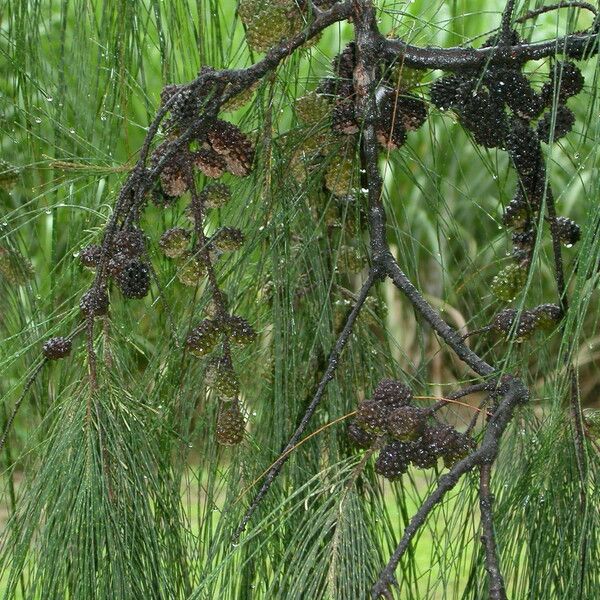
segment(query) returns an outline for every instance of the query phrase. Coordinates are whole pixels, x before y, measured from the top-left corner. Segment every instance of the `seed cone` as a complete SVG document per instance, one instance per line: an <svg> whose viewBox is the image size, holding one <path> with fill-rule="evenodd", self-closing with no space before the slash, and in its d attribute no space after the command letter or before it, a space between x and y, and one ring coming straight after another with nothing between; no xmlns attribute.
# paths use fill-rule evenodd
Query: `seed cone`
<svg viewBox="0 0 600 600"><path fill-rule="evenodd" d="M219 412L216 429L216 439L219 444L231 446L239 443L243 441L245 430L245 420L237 400L221 405Z"/></svg>
<svg viewBox="0 0 600 600"><path fill-rule="evenodd" d="M104 288L97 289L93 287L83 294L80 300L80 304L79 304L81 312L86 316L93 317L105 315L108 311L109 303L108 294Z"/></svg>
<svg viewBox="0 0 600 600"><path fill-rule="evenodd" d="M382 379L375 389L372 396L372 400L380 403L389 410L409 404L413 399L412 392L408 386L399 381L390 379Z"/></svg>
<svg viewBox="0 0 600 600"><path fill-rule="evenodd" d="M233 252L238 250L242 247L245 237L240 229L229 227L222 227L211 239L211 243L218 251L225 252Z"/></svg>
<svg viewBox="0 0 600 600"><path fill-rule="evenodd" d="M186 346L190 353L200 357L204 356L212 351L220 340L222 332L222 327L215 320L205 319L191 331L186 340Z"/></svg>
<svg viewBox="0 0 600 600"><path fill-rule="evenodd" d="M518 116L525 119L532 119L539 115L543 109L544 105L541 97L534 91L525 75L519 70L515 69L497 68L487 70L484 74L484 80L492 95L508 105L513 112Z"/></svg>
<svg viewBox="0 0 600 600"><path fill-rule="evenodd" d="M524 231L517 231L513 233L512 237L512 241L514 246L520 249L524 249L528 250L534 245L535 239L535 233L533 229L528 229Z"/></svg>
<svg viewBox="0 0 600 600"><path fill-rule="evenodd" d="M506 267L495 276L491 284L491 291L498 299L509 302L513 300L525 285L527 278L527 270L524 265L516 264L511 264Z"/></svg>
<svg viewBox="0 0 600 600"><path fill-rule="evenodd" d="M184 194L188 189L188 185L183 168L179 163L166 164L160 175L160 179L161 187L165 194L172 197L178 197Z"/></svg>
<svg viewBox="0 0 600 600"><path fill-rule="evenodd" d="M98 266L102 255L102 248L98 245L92 244L85 247L80 251L79 256L79 260L81 264L85 267L92 269Z"/></svg>
<svg viewBox="0 0 600 600"><path fill-rule="evenodd" d="M375 464L375 471L390 481L394 481L400 478L403 474L407 472L409 463L408 456L407 445L397 440L385 445L381 450Z"/></svg>
<svg viewBox="0 0 600 600"><path fill-rule="evenodd" d="M497 331L507 335L515 328L515 338L519 341L530 336L535 330L538 324L538 320L536 316L532 311L524 310L518 316L518 310L509 308L503 310L495 316L491 326Z"/></svg>
<svg viewBox="0 0 600 600"><path fill-rule="evenodd" d="M112 277L118 277L118 276L130 261L131 257L121 251L112 255L109 260L107 266L107 270L108 274Z"/></svg>
<svg viewBox="0 0 600 600"><path fill-rule="evenodd" d="M449 435L446 441L446 444L442 452L443 461L446 468L450 469L458 462L469 455L470 452L474 449L475 445L474 441L467 435L453 430L451 435Z"/></svg>
<svg viewBox="0 0 600 600"><path fill-rule="evenodd" d="M427 427L420 438L408 445L408 455L411 463L418 468L423 469L431 468L435 466L441 454L441 439L445 439L443 433L445 430L433 427Z"/></svg>
<svg viewBox="0 0 600 600"><path fill-rule="evenodd" d="M208 140L213 150L222 157L226 164L227 170L235 175L242 176L249 175L254 157L254 149L248 137L236 126L231 123L218 119L216 119L207 134Z"/></svg>
<svg viewBox="0 0 600 600"><path fill-rule="evenodd" d="M119 273L116 280L120 290L125 297L131 299L139 299L144 297L148 294L150 287L150 267L147 263L137 260L131 260Z"/></svg>
<svg viewBox="0 0 600 600"><path fill-rule="evenodd" d="M197 285L206 273L206 266L201 259L191 253L185 252L177 259L178 269L176 275L179 281L184 285L193 287Z"/></svg>
<svg viewBox="0 0 600 600"><path fill-rule="evenodd" d="M347 434L352 444L357 447L365 449L369 448L375 440L375 436L369 433L362 428L355 422L350 422L347 428Z"/></svg>
<svg viewBox="0 0 600 600"><path fill-rule="evenodd" d="M356 134L359 130L359 126L355 116L355 109L353 100L350 98L344 98L336 100L332 110L332 130L337 133L345 135L351 135Z"/></svg>
<svg viewBox="0 0 600 600"><path fill-rule="evenodd" d="M128 230L122 230L115 235L114 242L114 249L115 253L122 253L131 258L136 258L142 255L146 249L146 242L145 237L142 231L138 229L130 229Z"/></svg>
<svg viewBox="0 0 600 600"><path fill-rule="evenodd" d="M534 176L539 175L543 163L538 135L535 131L521 120L517 119L513 119L506 140L506 148L515 167L521 178L528 181Z"/></svg>
<svg viewBox="0 0 600 600"><path fill-rule="evenodd" d="M563 103L571 97L576 95L583 89L584 79L580 69L573 63L569 62L556 62L550 74L550 81L543 86L541 95L545 98L548 105L552 103L555 93L557 93L559 102Z"/></svg>
<svg viewBox="0 0 600 600"><path fill-rule="evenodd" d="M159 246L165 255L170 258L175 258L181 256L185 253L191 237L191 232L178 226L167 230L163 233L159 241Z"/></svg>
<svg viewBox="0 0 600 600"><path fill-rule="evenodd" d="M191 158L194 166L197 169L206 176L215 179L221 177L227 169L227 163L222 156L221 156L211 148L200 148L192 154ZM184 179L185 186L181 186L182 193L188 189Z"/></svg>
<svg viewBox="0 0 600 600"><path fill-rule="evenodd" d="M212 208L219 208L225 205L231 198L231 189L226 184L218 183L211 183L203 188L200 194L201 201L203 202L205 208L211 209Z"/></svg>
<svg viewBox="0 0 600 600"><path fill-rule="evenodd" d="M394 410L387 416L386 427L388 434L397 440L405 442L415 440L420 437L424 430L425 426L425 410L411 406L403 406Z"/></svg>
<svg viewBox="0 0 600 600"><path fill-rule="evenodd" d="M354 42L350 42L344 49L344 50L333 59L332 64L332 68L335 74L340 78L352 81L354 68L356 64L356 45Z"/></svg>
<svg viewBox="0 0 600 600"><path fill-rule="evenodd" d="M358 426L368 433L379 434L385 430L387 419L388 409L381 403L374 400L364 400L358 404L356 418L356 422Z"/></svg>
<svg viewBox="0 0 600 600"><path fill-rule="evenodd" d="M458 87L458 101L455 107L461 122L471 133L477 143L489 148L502 147L508 134L508 124L502 103L482 87L478 87L478 80L469 80Z"/></svg>
<svg viewBox="0 0 600 600"><path fill-rule="evenodd" d="M407 131L414 131L420 128L425 122L427 118L427 108L425 103L418 97L406 94L398 96L396 103L396 110L404 126Z"/></svg>
<svg viewBox="0 0 600 600"><path fill-rule="evenodd" d="M256 338L256 333L250 324L244 318L237 316L231 316L226 323L227 330L231 343L244 347L253 342Z"/></svg>
<svg viewBox="0 0 600 600"><path fill-rule="evenodd" d="M546 303L535 307L532 311L536 319L537 327L543 330L548 330L554 328L563 316L563 311L557 304Z"/></svg>
<svg viewBox="0 0 600 600"><path fill-rule="evenodd" d="M0 273L11 285L24 285L33 277L34 271L31 262L19 252L0 246Z"/></svg>
<svg viewBox="0 0 600 600"><path fill-rule="evenodd" d="M344 197L350 195L352 191L353 178L355 167L353 158L336 155L332 157L325 173L325 185L335 196Z"/></svg>
<svg viewBox="0 0 600 600"><path fill-rule="evenodd" d="M558 105L555 112L547 111L537 125L537 133L540 139L548 144L551 140L555 141L567 135L572 129L575 123L575 115L570 109L563 105Z"/></svg>
<svg viewBox="0 0 600 600"><path fill-rule="evenodd" d="M221 111L226 112L233 112L241 108L250 102L259 85L259 82L256 83L245 89L229 99L226 103L221 106Z"/></svg>
<svg viewBox="0 0 600 600"><path fill-rule="evenodd" d="M407 138L407 132L395 91L387 91L380 100L378 106L378 120L376 130L377 139L380 145L385 148L391 150L401 147L405 142Z"/></svg>
<svg viewBox="0 0 600 600"><path fill-rule="evenodd" d="M558 236L560 240L565 246L570 247L579 241L581 234L580 226L572 220L566 217L556 217L556 227L558 231Z"/></svg>
<svg viewBox="0 0 600 600"><path fill-rule="evenodd" d="M72 347L72 343L70 339L63 337L54 337L47 340L43 345L42 351L45 357L50 360L57 360L65 357L70 354Z"/></svg>
<svg viewBox="0 0 600 600"><path fill-rule="evenodd" d="M230 362L223 357L217 357L208 362L205 377L206 383L216 391L222 399L232 399L238 396L239 392L239 382Z"/></svg>
<svg viewBox="0 0 600 600"><path fill-rule="evenodd" d="M314 91L297 99L294 106L298 119L306 124L313 125L322 122L327 119L331 111L330 101L323 95Z"/></svg>
<svg viewBox="0 0 600 600"><path fill-rule="evenodd" d="M530 209L527 201L520 187L519 187L510 203L505 207L503 215L503 222L506 227L522 227L526 225L530 218Z"/></svg>
<svg viewBox="0 0 600 600"><path fill-rule="evenodd" d="M289 36L292 32L290 25L289 12L286 8L275 4L269 8L266 7L247 21L246 38L249 47L253 50L259 52L264 52L285 38Z"/></svg>
<svg viewBox="0 0 600 600"><path fill-rule="evenodd" d="M442 110L449 110L458 106L460 97L459 88L465 81L465 77L454 75L449 75L436 80L430 87L430 98L432 103L438 108Z"/></svg>

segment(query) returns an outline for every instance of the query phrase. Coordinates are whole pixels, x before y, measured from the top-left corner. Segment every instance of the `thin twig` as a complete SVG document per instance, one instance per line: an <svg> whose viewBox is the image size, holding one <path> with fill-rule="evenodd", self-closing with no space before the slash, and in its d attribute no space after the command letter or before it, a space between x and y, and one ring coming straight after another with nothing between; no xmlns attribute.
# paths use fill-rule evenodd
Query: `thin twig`
<svg viewBox="0 0 600 600"><path fill-rule="evenodd" d="M281 455L268 472L260 489L252 501L234 535L233 539L238 540L256 509L289 457L290 453L296 445L305 431L325 392L327 385L332 379L339 363L340 356L350 337L357 317L376 279L373 273L370 273L358 294L356 304L348 316L344 327L334 346L328 360L326 369L313 398L307 408L297 428L284 449Z"/></svg>
<svg viewBox="0 0 600 600"><path fill-rule="evenodd" d="M6 422L5 430L0 441L0 453L1 453L19 409L23 401L29 390L35 381L36 378L48 360L45 357L34 369L26 381L22 391L14 406L12 411Z"/></svg>
<svg viewBox="0 0 600 600"><path fill-rule="evenodd" d="M493 390L496 386L497 380L493 378L492 380L471 385L451 393L447 397L443 398L432 407L429 410L429 414L432 415L446 405L458 399L474 393Z"/></svg>
<svg viewBox="0 0 600 600"><path fill-rule="evenodd" d="M489 396L485 398L480 403L478 408L478 412L475 412L468 425L464 433L467 435L470 435L476 425L478 419L485 406L489 401ZM489 412L485 413L489 416Z"/></svg>
<svg viewBox="0 0 600 600"><path fill-rule="evenodd" d="M499 564L499 560L493 524L493 496L490 489L491 467L489 463L480 464L480 488L479 488L482 534L481 538L485 553L485 566L488 577L488 594L489 600L506 600L507 597L503 578Z"/></svg>
<svg viewBox="0 0 600 600"><path fill-rule="evenodd" d="M563 8L580 8L592 12L595 16L598 11L594 6L586 2L582 2L573 0L573 1L560 2L550 5L540 7L528 11L516 19L514 23L522 23L526 21L537 17L543 14Z"/></svg>
<svg viewBox="0 0 600 600"><path fill-rule="evenodd" d="M504 393L501 401L488 423L480 446L469 455L454 465L449 472L439 478L437 487L424 501L405 529L401 540L386 566L381 573L371 592L372 598L389 597L389 587L397 584L394 573L399 562L413 538L425 521L428 515L443 498L447 492L454 488L464 474L470 471L475 467L484 464L492 464L496 459L499 449L500 440L511 419L516 406L525 401L528 396L528 391L520 380L513 377L505 377L501 389Z"/></svg>
<svg viewBox="0 0 600 600"><path fill-rule="evenodd" d="M414 308L455 352L459 358L481 376L488 376L496 371L493 367L465 345L460 334L444 321L440 316L427 302L400 268L393 256L389 254L386 260L387 271L392 281L399 290L403 292Z"/></svg>
<svg viewBox="0 0 600 600"><path fill-rule="evenodd" d="M515 0L507 0L502 16L498 43L502 46L506 46L510 45L512 34L512 28L511 23L514 11L515 4Z"/></svg>

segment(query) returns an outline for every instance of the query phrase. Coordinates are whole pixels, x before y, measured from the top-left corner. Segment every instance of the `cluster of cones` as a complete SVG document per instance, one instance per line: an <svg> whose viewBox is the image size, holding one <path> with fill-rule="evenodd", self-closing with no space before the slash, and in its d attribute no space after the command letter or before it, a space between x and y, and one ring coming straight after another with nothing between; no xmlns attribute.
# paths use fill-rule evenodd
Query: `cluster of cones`
<svg viewBox="0 0 600 600"><path fill-rule="evenodd" d="M376 447L380 449L375 465L376 472L393 481L400 478L408 469L411 464L421 470L436 466L440 457L448 469L465 456L474 448L474 442L468 435L440 422L431 415L431 411L415 406L411 390L404 383L390 379L384 379L378 384L370 398L359 403L355 420L348 426L348 435L354 444L363 448Z"/></svg>

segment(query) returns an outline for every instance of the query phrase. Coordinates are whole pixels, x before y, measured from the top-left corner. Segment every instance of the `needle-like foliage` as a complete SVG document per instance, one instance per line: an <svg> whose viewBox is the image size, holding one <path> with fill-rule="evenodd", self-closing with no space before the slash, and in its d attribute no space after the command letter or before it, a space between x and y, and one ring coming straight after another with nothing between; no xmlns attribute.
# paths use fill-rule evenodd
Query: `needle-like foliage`
<svg viewBox="0 0 600 600"><path fill-rule="evenodd" d="M599 430L594 404L600 387L598 311L599 213L598 10L586 2L444 2L257 0L0 2L0 354L0 464L0 597L8 599L357 599L382 597L415 600L593 599L600 596Z"/></svg>

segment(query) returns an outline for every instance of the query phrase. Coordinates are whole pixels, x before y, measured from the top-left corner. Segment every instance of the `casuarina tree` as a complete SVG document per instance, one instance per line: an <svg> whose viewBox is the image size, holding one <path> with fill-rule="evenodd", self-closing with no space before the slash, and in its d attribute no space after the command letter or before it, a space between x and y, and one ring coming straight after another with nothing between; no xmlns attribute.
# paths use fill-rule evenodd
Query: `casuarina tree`
<svg viewBox="0 0 600 600"><path fill-rule="evenodd" d="M598 389L597 293L600 240L597 103L600 20L596 7L586 2L474 4L472 8L436 3L359 0L258 0L182 2L24 4L4 1L2 157L2 226L0 243L3 349L2 451L7 515L0 559L0 585L6 598L481 598L592 599L600 595L598 486L600 418L593 402Z"/></svg>

